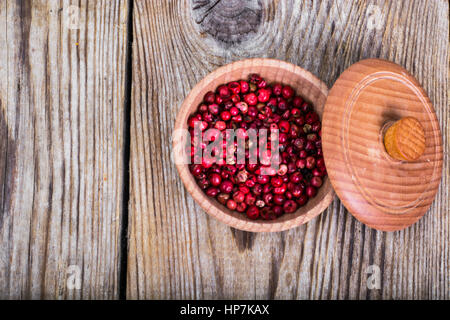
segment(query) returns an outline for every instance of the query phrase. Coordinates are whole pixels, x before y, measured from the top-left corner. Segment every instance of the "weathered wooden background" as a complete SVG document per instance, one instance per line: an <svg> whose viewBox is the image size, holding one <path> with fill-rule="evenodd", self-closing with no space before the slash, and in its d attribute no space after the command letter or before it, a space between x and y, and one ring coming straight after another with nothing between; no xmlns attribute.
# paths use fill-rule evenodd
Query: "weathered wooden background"
<svg viewBox="0 0 450 320"><path fill-rule="evenodd" d="M76 2L80 19L76 24L75 8L70 9L71 1L8 1L0 1L0 133L0 298L117 298L119 270L124 158L124 111L128 5L126 1L87 1ZM81 287L75 286L70 291L66 284L71 275L81 275Z"/></svg>
<svg viewBox="0 0 450 320"><path fill-rule="evenodd" d="M449 56L449 6L446 0L388 1L187 0L0 1L0 289L0 298L115 299L189 298L364 299L450 299L450 239L448 142L450 137L448 92ZM271 234L253 234L232 229L207 216L194 202L184 188L171 161L170 136L179 106L191 88L204 76L221 65L247 57L270 57L292 62L312 72L331 87L339 75L354 62L371 57L385 58L403 66L416 76L431 98L441 125L445 149L443 179L434 204L422 220L408 229L392 233L377 232L362 225L350 215L337 198L324 213L306 225L286 232ZM378 265L381 273L381 289L367 289L369 265ZM81 282L74 287L73 276L80 276Z"/></svg>

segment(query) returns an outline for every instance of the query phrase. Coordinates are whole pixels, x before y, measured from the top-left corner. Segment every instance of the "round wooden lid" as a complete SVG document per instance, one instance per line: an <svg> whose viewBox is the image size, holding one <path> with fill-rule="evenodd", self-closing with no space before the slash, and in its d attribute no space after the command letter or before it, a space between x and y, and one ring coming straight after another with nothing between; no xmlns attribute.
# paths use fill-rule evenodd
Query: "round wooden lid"
<svg viewBox="0 0 450 320"><path fill-rule="evenodd" d="M433 107L427 95L416 79L403 68L391 62L378 59L367 59L354 64L339 77L329 93L325 107L322 125L322 140L325 163L333 187L347 209L361 222L378 230L391 231L403 229L418 221L429 208L435 196L441 179L443 155L441 135L437 118Z"/></svg>

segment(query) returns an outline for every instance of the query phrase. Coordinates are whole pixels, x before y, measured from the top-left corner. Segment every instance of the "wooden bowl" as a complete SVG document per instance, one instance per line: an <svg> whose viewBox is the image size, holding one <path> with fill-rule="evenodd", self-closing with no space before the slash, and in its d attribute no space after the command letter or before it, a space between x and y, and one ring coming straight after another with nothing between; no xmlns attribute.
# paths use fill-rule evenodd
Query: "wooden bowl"
<svg viewBox="0 0 450 320"><path fill-rule="evenodd" d="M312 104L317 113L322 117L323 110L329 90L325 84L309 72L295 65L282 61L271 59L254 58L235 62L222 67L209 74L194 87L182 104L177 116L174 130L183 129L188 130L187 121L189 116L194 113L198 106L202 101L206 92L213 91L221 84L240 79L247 79L249 74L258 73L269 82L278 82L292 86L300 96ZM209 197L200 189L190 171L187 164L181 164L180 153L174 151L174 158L178 172L186 188L198 204L210 215L236 229L255 232L271 232L282 231L302 225L318 215L328 207L333 199L334 192L328 177L326 177L316 197L309 200L307 204L291 214L285 214L275 220L250 220L243 214L230 210L214 199ZM185 145L188 135L173 135L173 145Z"/></svg>

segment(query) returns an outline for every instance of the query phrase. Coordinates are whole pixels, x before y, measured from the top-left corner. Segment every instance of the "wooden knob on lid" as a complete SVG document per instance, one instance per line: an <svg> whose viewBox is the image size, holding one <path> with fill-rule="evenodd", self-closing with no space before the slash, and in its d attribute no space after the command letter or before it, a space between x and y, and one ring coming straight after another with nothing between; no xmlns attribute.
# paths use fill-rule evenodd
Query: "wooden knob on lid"
<svg viewBox="0 0 450 320"><path fill-rule="evenodd" d="M387 130L384 136L384 144L387 152L392 158L405 161L415 161L424 153L425 147L425 135L423 127L417 119L412 117L405 117L392 124Z"/></svg>

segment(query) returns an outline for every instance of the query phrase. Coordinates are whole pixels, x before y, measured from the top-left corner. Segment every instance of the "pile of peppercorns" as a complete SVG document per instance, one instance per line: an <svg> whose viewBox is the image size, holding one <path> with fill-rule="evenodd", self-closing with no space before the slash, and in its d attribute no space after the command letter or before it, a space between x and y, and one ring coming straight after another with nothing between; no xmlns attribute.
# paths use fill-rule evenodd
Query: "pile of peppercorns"
<svg viewBox="0 0 450 320"><path fill-rule="evenodd" d="M207 92L197 110L188 120L192 146L190 170L202 190L210 197L215 198L229 209L244 213L251 219L275 219L285 213L292 213L307 203L309 199L315 197L326 173L321 144L321 123L319 117L310 104L297 95L292 87L278 83L270 85L257 74L251 74L248 81L240 80L221 85L214 91ZM194 150L194 126L199 121L202 132L213 127L221 132L227 129L279 129L279 169L269 174L261 174L263 165L259 160L256 164L236 164L236 161L225 161L221 164L217 163L215 158L202 157L200 165ZM206 146L202 137L201 147L203 150ZM247 148L245 152L246 160L250 156ZM215 137L209 137L211 142ZM224 139L224 151L226 146Z"/></svg>

